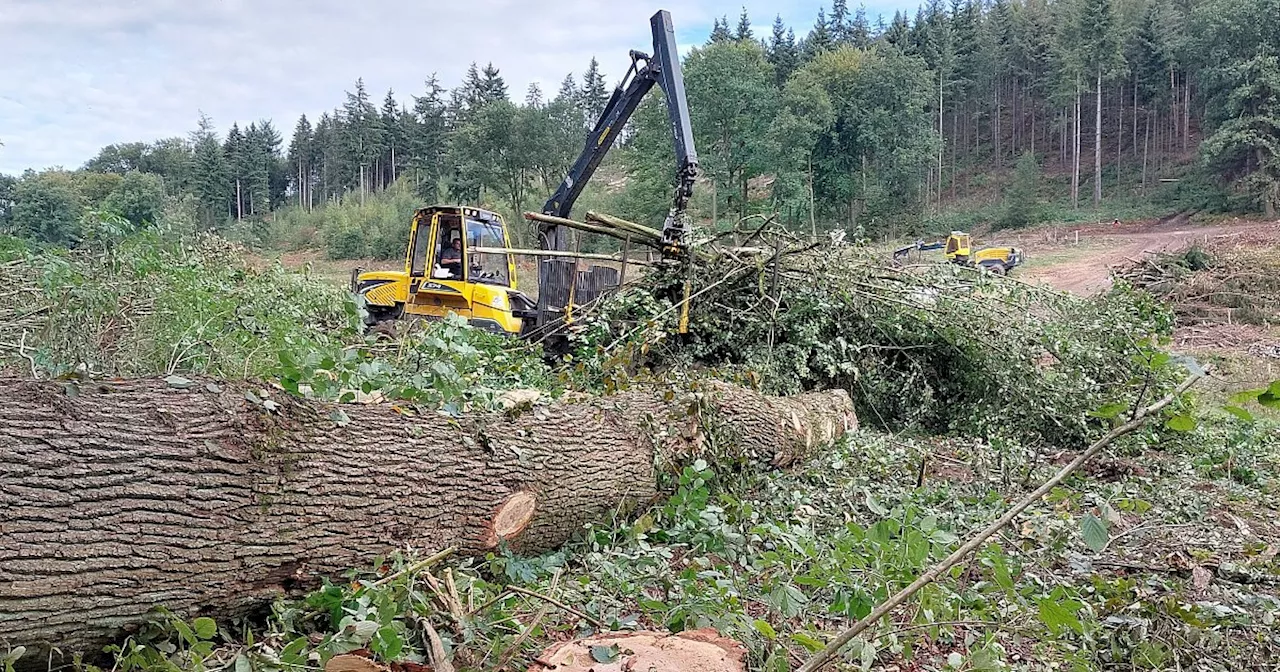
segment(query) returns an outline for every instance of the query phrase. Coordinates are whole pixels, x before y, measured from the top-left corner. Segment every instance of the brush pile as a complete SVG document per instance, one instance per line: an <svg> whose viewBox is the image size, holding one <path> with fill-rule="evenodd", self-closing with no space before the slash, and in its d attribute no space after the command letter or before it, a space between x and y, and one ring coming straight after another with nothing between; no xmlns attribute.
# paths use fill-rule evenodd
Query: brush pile
<svg viewBox="0 0 1280 672"><path fill-rule="evenodd" d="M1243 324L1267 327L1280 323L1280 263L1271 250L1233 245L1224 241L1215 241L1206 246L1197 245L1176 253L1153 254L1116 272L1115 277L1148 292L1171 305L1181 327L1210 324Z"/></svg>
<svg viewBox="0 0 1280 672"><path fill-rule="evenodd" d="M591 327L578 334L580 358L604 353L629 374L711 368L782 395L817 389L844 389L854 398L865 421L891 428L914 427L931 431L965 431L1026 442L1072 443L1100 427L1089 413L1146 386L1148 395L1160 394L1172 374L1157 363L1149 343L1170 330L1170 317L1144 293L1117 291L1098 298L1076 298L975 269L937 263L895 268L884 257L837 237L801 238L769 222L695 242L695 265L661 267L600 305ZM677 333L686 280L690 294L689 333ZM735 246L721 245L732 234Z"/></svg>

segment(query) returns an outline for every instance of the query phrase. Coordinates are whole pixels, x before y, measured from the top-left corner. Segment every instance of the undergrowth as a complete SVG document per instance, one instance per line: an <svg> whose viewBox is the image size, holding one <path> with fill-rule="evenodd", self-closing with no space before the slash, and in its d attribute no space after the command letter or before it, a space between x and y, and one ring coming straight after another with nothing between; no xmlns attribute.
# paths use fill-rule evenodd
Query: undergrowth
<svg viewBox="0 0 1280 672"><path fill-rule="evenodd" d="M259 268L246 262L243 248L211 235L173 239L151 230L131 235L100 249L30 248L12 239L0 244L0 284L14 300L0 308L0 370L38 378L179 376L191 375L272 381L297 394L334 401L397 399L457 413L471 405L491 406L497 391L527 386L555 390L555 380L536 349L467 326L461 318L418 324L398 341L384 341L363 334L361 308L350 294L322 280L272 264Z"/></svg>
<svg viewBox="0 0 1280 672"><path fill-rule="evenodd" d="M302 599L278 601L264 621L185 623L161 613L152 628L130 638L116 653L116 672L182 669L293 670L318 667L335 654L362 649L381 660L428 662L429 622L459 670L524 669L547 644L592 631L591 618L611 630L714 628L749 645L751 670L789 670L828 638L953 550L965 535L997 517L1020 486L1008 483L991 445L862 433L845 440L797 471L755 478L723 477L705 463L688 466L671 485L677 496L632 521L607 521L588 528L579 540L554 553L526 559L499 552L482 559L460 561L449 569L400 573L418 557L395 555L331 581ZM919 593L911 605L848 648L848 669L921 669L940 670L1251 669L1280 653L1280 600L1260 586L1280 575L1271 547L1218 522L1226 506L1271 542L1280 542L1264 513L1235 507L1236 498L1273 499L1277 485L1267 471L1250 480L1199 472L1205 455L1191 438L1145 456L1138 470L1119 480L1112 472L1127 462L1117 457L1061 486L973 558ZM1260 464L1277 465L1275 425L1267 425L1238 446ZM552 607L544 618L532 618L546 603L508 589L510 585L551 597L578 610L579 616ZM1201 586L1194 567L1215 567L1213 582ZM1237 431L1242 421L1229 419L1202 431ZM1134 574L1132 566L1157 568Z"/></svg>

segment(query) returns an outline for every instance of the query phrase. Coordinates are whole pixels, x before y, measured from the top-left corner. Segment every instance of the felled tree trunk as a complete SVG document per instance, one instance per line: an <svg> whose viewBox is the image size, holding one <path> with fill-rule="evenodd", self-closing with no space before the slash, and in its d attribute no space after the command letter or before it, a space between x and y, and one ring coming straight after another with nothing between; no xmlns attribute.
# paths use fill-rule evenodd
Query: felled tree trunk
<svg viewBox="0 0 1280 672"><path fill-rule="evenodd" d="M184 617L237 615L405 546L432 551L456 545L462 553L481 553L505 543L524 554L557 547L585 524L656 497L658 465L678 465L699 455L733 458L753 469L786 466L856 425L849 396L832 392L779 400L718 382L693 391L651 390L533 407L522 412L453 418L389 405L339 407L297 400L244 385L150 380L78 384L0 379L0 640L29 648L25 661L41 660L50 646L91 655L142 622L152 606L163 606Z"/></svg>

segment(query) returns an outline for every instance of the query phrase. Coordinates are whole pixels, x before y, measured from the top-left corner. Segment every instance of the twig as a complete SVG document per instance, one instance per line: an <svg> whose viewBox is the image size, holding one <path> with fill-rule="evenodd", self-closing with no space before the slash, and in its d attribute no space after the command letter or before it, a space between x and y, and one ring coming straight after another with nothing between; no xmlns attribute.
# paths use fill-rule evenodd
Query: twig
<svg viewBox="0 0 1280 672"><path fill-rule="evenodd" d="M391 582L407 574L415 573L440 562L458 551L458 546L451 546L429 557L414 563L398 571L388 575L368 585L369 588L376 588Z"/></svg>
<svg viewBox="0 0 1280 672"><path fill-rule="evenodd" d="M1193 373L1166 397L1142 409L1129 421L1114 428L1038 488L1021 499L1003 515L947 557L924 573L908 586L896 593L865 617L841 633L824 648L799 667L797 672L815 672L830 663L850 641L903 603L922 588L931 583L964 559L1007 525L1017 516L1038 501L1102 450L1117 439L1138 429L1146 423L1146 419L1172 403L1205 374Z"/></svg>
<svg viewBox="0 0 1280 672"><path fill-rule="evenodd" d="M530 635L546 615L550 606L550 597L548 601L541 606L531 621L497 658L499 662L498 668L503 669L509 661L511 656ZM554 593L558 587L561 576L561 570L557 569L553 575L548 591Z"/></svg>
<svg viewBox="0 0 1280 672"><path fill-rule="evenodd" d="M18 347L19 354L24 358L28 360L30 364L32 378L39 378L38 374L37 365L33 357L29 356L26 352L25 347L25 338L27 334L26 329L22 333Z"/></svg>
<svg viewBox="0 0 1280 672"><path fill-rule="evenodd" d="M598 629L604 629L604 623L580 611L566 605L546 595L537 592L513 585L508 585L507 590L543 600L561 609L586 621Z"/></svg>

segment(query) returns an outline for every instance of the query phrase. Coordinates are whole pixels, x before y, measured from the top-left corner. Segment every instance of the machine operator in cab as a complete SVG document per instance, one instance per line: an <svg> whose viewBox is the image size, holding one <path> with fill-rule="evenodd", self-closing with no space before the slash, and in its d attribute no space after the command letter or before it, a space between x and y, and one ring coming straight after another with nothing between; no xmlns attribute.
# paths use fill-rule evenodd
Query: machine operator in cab
<svg viewBox="0 0 1280 672"><path fill-rule="evenodd" d="M438 263L444 272L444 277L451 279L462 279L462 242L459 233L456 229L451 229L446 234L449 243L442 247Z"/></svg>

